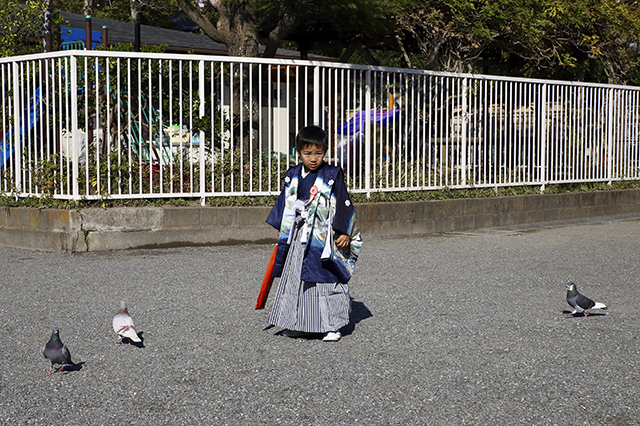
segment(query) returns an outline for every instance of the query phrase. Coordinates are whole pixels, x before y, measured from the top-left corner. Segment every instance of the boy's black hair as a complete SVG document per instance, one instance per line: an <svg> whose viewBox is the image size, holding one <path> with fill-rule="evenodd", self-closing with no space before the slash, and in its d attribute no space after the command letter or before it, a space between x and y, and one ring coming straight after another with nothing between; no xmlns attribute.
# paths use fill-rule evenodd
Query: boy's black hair
<svg viewBox="0 0 640 426"><path fill-rule="evenodd" d="M306 145L313 145L317 146L321 148L326 152L328 151L328 141L326 132L321 128L317 126L313 125L302 128L297 135L296 140L296 149L299 153Z"/></svg>

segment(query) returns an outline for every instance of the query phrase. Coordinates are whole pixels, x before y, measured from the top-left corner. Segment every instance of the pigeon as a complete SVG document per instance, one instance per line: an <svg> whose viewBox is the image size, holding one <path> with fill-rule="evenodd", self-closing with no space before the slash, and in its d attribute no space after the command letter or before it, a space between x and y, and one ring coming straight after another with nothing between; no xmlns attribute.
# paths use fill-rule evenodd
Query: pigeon
<svg viewBox="0 0 640 426"><path fill-rule="evenodd" d="M590 309L599 309L606 310L607 306L604 304L599 302L595 302L578 292L577 288L573 282L569 282L566 287L567 289L567 294L566 298L567 302L573 309L573 311L566 314L572 315L576 313L583 313L585 317L588 315L586 311Z"/></svg>
<svg viewBox="0 0 640 426"><path fill-rule="evenodd" d="M113 318L113 328L118 336L117 340L121 341L120 337L125 337L129 339L134 342L142 342L138 335L136 331L134 323L132 319L128 313L128 310L125 301L121 301L121 306L118 312ZM129 346L130 342L126 345Z"/></svg>
<svg viewBox="0 0 640 426"><path fill-rule="evenodd" d="M43 354L50 364L50 369L46 376L52 375L54 364L62 364L58 371L62 371L65 366L72 366L76 364L72 362L70 353L67 347L61 341L59 335L59 330L56 326L53 330L50 340L46 344L43 349Z"/></svg>

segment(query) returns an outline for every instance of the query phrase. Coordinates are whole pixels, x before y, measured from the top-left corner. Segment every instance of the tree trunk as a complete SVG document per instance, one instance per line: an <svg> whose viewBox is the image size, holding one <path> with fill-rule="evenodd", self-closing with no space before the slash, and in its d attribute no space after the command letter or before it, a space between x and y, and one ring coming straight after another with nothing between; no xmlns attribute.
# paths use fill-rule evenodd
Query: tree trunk
<svg viewBox="0 0 640 426"><path fill-rule="evenodd" d="M137 0L131 0L129 1L130 9L130 14L131 22L136 22L138 19L141 6L140 2Z"/></svg>
<svg viewBox="0 0 640 426"><path fill-rule="evenodd" d="M93 0L85 0L84 2L83 13L86 17L86 15L91 15L93 10Z"/></svg>

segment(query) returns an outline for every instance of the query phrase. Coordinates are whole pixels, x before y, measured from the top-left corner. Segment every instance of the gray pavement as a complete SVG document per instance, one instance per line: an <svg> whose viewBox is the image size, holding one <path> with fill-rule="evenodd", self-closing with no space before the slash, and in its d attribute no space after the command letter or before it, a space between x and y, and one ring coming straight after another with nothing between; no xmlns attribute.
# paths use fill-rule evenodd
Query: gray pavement
<svg viewBox="0 0 640 426"><path fill-rule="evenodd" d="M455 424L638 425L640 342L640 217L628 216L540 226L405 238L370 238L365 243L351 286L355 312L341 342L286 338L267 325L269 310L252 310L272 246L254 245L81 253L51 253L2 248L0 325L1 329L0 425L356 425L451 425ZM55 325L79 366L74 370L45 377L49 365L40 352ZM565 283L572 279L583 293L610 306L606 314L579 318L566 316ZM142 348L115 343L110 320L124 299L145 341Z"/></svg>

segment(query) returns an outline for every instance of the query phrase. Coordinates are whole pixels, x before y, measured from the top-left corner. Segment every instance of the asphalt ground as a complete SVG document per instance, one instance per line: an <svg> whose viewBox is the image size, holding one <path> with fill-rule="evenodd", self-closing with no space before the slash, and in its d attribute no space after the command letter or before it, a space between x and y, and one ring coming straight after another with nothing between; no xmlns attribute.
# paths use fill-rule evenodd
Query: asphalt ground
<svg viewBox="0 0 640 426"><path fill-rule="evenodd" d="M253 245L80 253L51 253L2 248L0 324L0 425L460 425L522 425L635 425L639 423L640 321L636 309L640 304L640 217L627 216L547 225L404 238L396 237L366 239L350 288L353 301L352 321L340 342L289 338L267 324L271 297L265 310L253 311L262 276L273 246ZM55 325L78 366L45 377L49 367L41 352ZM608 305L609 310L585 317L566 316L565 284L571 279L585 295ZM144 341L140 347L117 344L110 322L124 299Z"/></svg>

